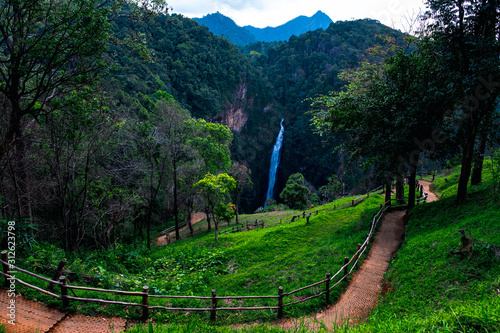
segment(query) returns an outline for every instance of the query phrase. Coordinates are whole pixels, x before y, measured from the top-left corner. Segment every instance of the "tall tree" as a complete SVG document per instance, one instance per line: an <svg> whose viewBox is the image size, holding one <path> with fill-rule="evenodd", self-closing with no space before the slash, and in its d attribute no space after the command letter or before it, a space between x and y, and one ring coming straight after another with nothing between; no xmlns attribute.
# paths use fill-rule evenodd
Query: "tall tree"
<svg viewBox="0 0 500 333"><path fill-rule="evenodd" d="M26 167L26 143L24 137L25 128L32 121L37 121L42 114L46 113L53 98L61 96L70 90L77 90L96 81L98 72L106 67L103 56L108 44L110 35L109 19L116 16L122 5L127 4L126 0L111 1L105 0L71 0L53 1L31 0L9 0L0 2L0 92L8 102L0 111L6 125L0 140L0 161L10 150L15 149L15 170L20 192L19 213L20 217L30 217L30 202L28 178ZM132 10L129 14L146 12L165 11L165 4L163 0L146 0L142 5L143 11Z"/></svg>
<svg viewBox="0 0 500 333"><path fill-rule="evenodd" d="M225 206L227 202L226 196L233 190L236 185L236 181L226 173L222 173L216 176L210 173L207 173L204 178L195 184L194 187L199 189L200 191L205 197L208 203L209 211L213 218L215 229L215 240L218 241L219 225L219 217L216 213L220 208L221 206ZM225 209L221 210L225 212Z"/></svg>
<svg viewBox="0 0 500 333"><path fill-rule="evenodd" d="M474 0L470 1L458 0L449 1L439 0L429 0L425 2L429 9L426 15L434 23L430 25L430 31L435 42L435 51L441 60L447 75L442 79L447 81L447 85L454 85L455 109L460 121L459 129L461 136L462 157L461 170L457 193L457 202L462 203L466 200L468 183L474 158L474 151L478 134L483 122L489 119L496 106L495 100L500 95L500 90L496 81L500 74L500 2L496 0Z"/></svg>
<svg viewBox="0 0 500 333"><path fill-rule="evenodd" d="M431 58L425 55L426 47L422 49L407 55L402 51L387 59L385 64L365 65L360 69L345 74L341 77L350 83L345 91L334 95L316 98L313 104L315 115L314 120L317 130L321 133L339 137L337 148L347 151L351 162L377 166L379 176L384 175L390 179L396 177L398 200L402 201L402 189L403 179L409 175L410 179L410 189L409 206L414 207L415 180L416 168L421 153L433 154L437 148L434 141L440 132L436 130L443 118L446 92L435 78L439 70ZM390 186L386 186L389 195Z"/></svg>
<svg viewBox="0 0 500 333"><path fill-rule="evenodd" d="M253 186L250 176L251 172L246 166L237 162L233 162L229 170L229 175L235 179L236 183L232 192L234 200L235 210L236 224L239 225L239 205L242 193L246 189L251 189Z"/></svg>

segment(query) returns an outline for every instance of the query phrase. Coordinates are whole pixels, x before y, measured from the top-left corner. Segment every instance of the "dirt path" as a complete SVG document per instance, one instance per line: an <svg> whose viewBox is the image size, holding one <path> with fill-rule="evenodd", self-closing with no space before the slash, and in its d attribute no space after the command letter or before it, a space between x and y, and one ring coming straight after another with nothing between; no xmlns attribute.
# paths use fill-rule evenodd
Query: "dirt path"
<svg viewBox="0 0 500 333"><path fill-rule="evenodd" d="M100 316L90 317L79 314L68 314L55 309L49 308L37 302L31 301L18 293L15 298L9 297L7 290L0 290L0 323L5 324L7 333L43 333L47 332L54 333L116 333L125 331L126 320L122 318L108 318ZM13 310L6 308L12 304L14 304ZM11 303L13 299L16 303Z"/></svg>
<svg viewBox="0 0 500 333"><path fill-rule="evenodd" d="M191 215L191 222L192 226L204 219L206 219L206 214L202 212L196 212ZM167 237L165 236L158 236L156 240L156 244L159 245L168 245ZM175 231L174 231L169 234L170 242L170 243L175 241ZM190 226L186 225L184 227L180 228L179 232L183 231L189 228L189 227Z"/></svg>
<svg viewBox="0 0 500 333"><path fill-rule="evenodd" d="M430 191L430 186L432 183L432 182L424 180L419 180L419 183L424 186L424 191L428 193L427 202L437 201L438 199L437 195Z"/></svg>
<svg viewBox="0 0 500 333"><path fill-rule="evenodd" d="M383 220L380 229L374 239L369 255L362 265L354 275L346 291L336 304L330 306L324 311L311 316L300 319L284 319L275 323L284 328L290 329L304 325L311 329L317 329L325 326L331 329L347 321L354 322L359 322L364 320L377 304L379 296L381 292L383 279L393 255L400 246L404 231L404 211L397 211L386 214ZM7 333L93 333L124 332L127 320L120 318L90 317L75 313L68 314L55 309L49 308L37 302L28 300L23 296L18 294L15 298L15 325L10 324L12 311L8 308L12 303L13 298L9 297L7 290L0 290L0 323L5 324ZM420 181L427 193L429 193L428 202L437 200L437 196L429 191L430 182ZM204 218L204 214L195 216L196 223Z"/></svg>
<svg viewBox="0 0 500 333"><path fill-rule="evenodd" d="M325 326L331 330L347 321L352 322L359 322L364 321L377 304L379 296L382 290L382 284L391 259L394 253L399 249L404 233L404 211L397 211L386 214L384 218L381 226L373 242L369 255L362 265L354 275L345 293L341 295L339 301L335 304L328 307L323 311L312 316L300 319L285 319L277 322L278 325L284 328L289 329L304 325L309 328L315 330ZM429 190L431 182L421 180L420 182L428 194L427 203L438 200L437 196Z"/></svg>
<svg viewBox="0 0 500 333"><path fill-rule="evenodd" d="M375 237L368 257L354 275L349 287L336 304L330 306L324 311L303 319L285 319L278 322L278 325L284 328L289 329L304 325L311 329L316 330L325 325L329 329L333 329L336 325L340 325L347 320L356 322L364 320L374 307L377 305L378 297L380 293L384 275L386 272L393 254L399 248L404 232L404 211L397 211L386 214L383 220L379 231Z"/></svg>

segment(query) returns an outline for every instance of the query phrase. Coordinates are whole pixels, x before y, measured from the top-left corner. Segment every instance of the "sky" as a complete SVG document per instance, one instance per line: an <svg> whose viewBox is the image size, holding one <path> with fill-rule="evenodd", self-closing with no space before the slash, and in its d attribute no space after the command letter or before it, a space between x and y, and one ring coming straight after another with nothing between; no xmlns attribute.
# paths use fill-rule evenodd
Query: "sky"
<svg viewBox="0 0 500 333"><path fill-rule="evenodd" d="M301 15L310 17L320 10L325 13L334 21L370 18L375 19L386 25L408 33L408 18L415 17L418 12L425 9L423 0L295 0L169 0L168 4L173 8L173 13L180 14L190 18L200 18L208 14L218 12L233 19L239 26L251 25L255 27L262 28L269 26L275 27L285 23Z"/></svg>

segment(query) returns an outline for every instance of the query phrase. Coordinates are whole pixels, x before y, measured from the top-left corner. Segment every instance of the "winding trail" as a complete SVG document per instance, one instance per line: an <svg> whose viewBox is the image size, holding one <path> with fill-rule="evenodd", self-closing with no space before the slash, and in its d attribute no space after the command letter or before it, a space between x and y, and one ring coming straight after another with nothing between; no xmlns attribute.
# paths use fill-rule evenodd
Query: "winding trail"
<svg viewBox="0 0 500 333"><path fill-rule="evenodd" d="M331 305L323 311L310 316L299 319L290 318L279 320L275 324L287 329L291 329L304 326L313 330L325 327L332 331L337 326L347 322L361 322L366 319L369 314L377 304L378 298L381 293L385 273L394 254L399 248L404 234L404 211L395 211L386 214L374 239L369 255L354 275L346 291L336 304ZM23 296L19 294L14 298L8 296L8 290L0 290L0 323L5 324L7 333L115 333L124 331L127 323L123 318L109 318L98 316L90 317L75 313L68 313L47 307L38 302L28 300ZM427 203L438 199L436 195L429 191L430 181L420 181L428 195ZM11 311L7 307L12 303L12 299L15 299L15 325L9 324Z"/></svg>
<svg viewBox="0 0 500 333"><path fill-rule="evenodd" d="M305 326L311 329L316 330L322 327L331 330L347 321L354 322L363 321L377 304L379 296L381 292L383 279L393 255L398 249L401 243L404 232L404 211L394 211L386 214L372 244L370 252L366 260L364 260L362 266L356 271L345 293L341 295L339 301L335 304L328 306L324 311L302 319L284 319L277 322L280 327L288 329Z"/></svg>
<svg viewBox="0 0 500 333"><path fill-rule="evenodd" d="M175 241L175 230L168 235L170 242L168 241L166 236L161 236L157 237L156 241L156 245L167 245ZM192 226L204 219L206 219L206 214L202 212L196 212L191 215L191 222ZM179 233L180 232L185 230L190 226L186 225L179 229Z"/></svg>
<svg viewBox="0 0 500 333"><path fill-rule="evenodd" d="M304 326L314 330L326 327L329 331L347 322L361 322L365 320L378 303L378 298L382 291L382 285L384 281L384 276L389 266L391 259L400 246L404 236L404 227L405 211L394 211L386 214L383 220L380 228L374 239L369 255L360 268L356 271L345 293L341 295L339 301L335 304L329 306L323 311L307 317L299 319L288 318L276 322L276 324L286 329L290 329ZM422 180L418 181L424 186L424 190L428 193L427 203L438 200L437 196L429 190L431 182Z"/></svg>
<svg viewBox="0 0 500 333"><path fill-rule="evenodd" d="M428 197L426 201L428 202L437 201L438 199L438 198L436 194L430 191L430 186L432 183L432 182L424 180L419 180L420 184L424 186L424 191L428 193Z"/></svg>

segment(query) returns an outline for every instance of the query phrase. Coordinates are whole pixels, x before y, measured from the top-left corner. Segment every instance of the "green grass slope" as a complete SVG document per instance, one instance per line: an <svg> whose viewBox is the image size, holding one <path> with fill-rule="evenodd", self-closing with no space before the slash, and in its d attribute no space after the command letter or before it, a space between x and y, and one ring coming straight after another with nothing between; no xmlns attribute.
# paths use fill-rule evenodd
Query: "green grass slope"
<svg viewBox="0 0 500 333"><path fill-rule="evenodd" d="M478 186L470 187L467 204L456 206L455 199L458 177L457 172L436 180L433 185L437 193L441 193L441 199L437 202L417 206L412 212L406 228L406 240L394 259L386 276L386 289L391 291L386 293L374 312L363 325L351 329L356 332L500 332L500 214L499 197L494 194L491 174L487 164L485 173L486 181ZM470 242L470 248L462 250L460 229L464 229Z"/></svg>
<svg viewBox="0 0 500 333"><path fill-rule="evenodd" d="M216 243L213 233L200 232L195 238L177 241L168 246L157 246L151 251L141 248L120 246L105 252L95 253L67 254L50 244L39 245L31 253L23 266L49 277L53 274L46 267L55 267L60 259L67 259L71 285L90 285L95 287L119 290L141 291L144 284L149 286L150 294L195 296L210 296L212 288L217 291L217 296L277 296L279 286L283 287L285 293L325 279L327 273L333 274L343 265L344 257L353 255L368 233L372 217L378 210L383 197L375 193L354 207L333 209L344 203L350 203L354 198L345 198L313 210L308 225L303 217L292 223L285 223L272 227L222 235ZM120 305L104 307L97 303L71 301L70 309L92 315L97 314L116 315L137 320L141 314L141 308L124 307ZM276 310L258 311L218 311L216 325L275 320L277 316ZM209 322L209 313L160 311L154 310L150 315L156 323L168 322L177 325L189 325L193 322ZM298 317L321 309L325 304L324 296L310 301L285 308L285 317ZM150 304L173 307L211 307L210 300L162 299L150 298ZM242 220L289 221L291 216L302 212L275 212L242 216ZM140 303L140 297L132 297L79 290L75 290L78 297L97 298ZM277 299L219 301L223 307L248 306L277 306ZM19 291L28 296L43 301L52 306L61 307L61 302L19 285ZM284 298L284 302L288 303L316 294L324 289L324 284ZM46 283L21 273L18 277L41 287L46 287ZM330 299L334 301L346 284L331 293ZM56 285L55 294L61 292Z"/></svg>

